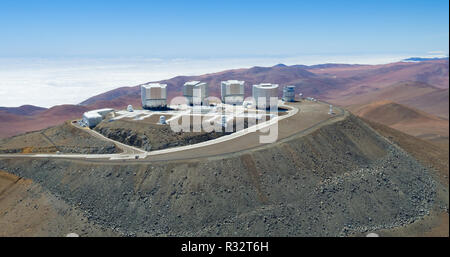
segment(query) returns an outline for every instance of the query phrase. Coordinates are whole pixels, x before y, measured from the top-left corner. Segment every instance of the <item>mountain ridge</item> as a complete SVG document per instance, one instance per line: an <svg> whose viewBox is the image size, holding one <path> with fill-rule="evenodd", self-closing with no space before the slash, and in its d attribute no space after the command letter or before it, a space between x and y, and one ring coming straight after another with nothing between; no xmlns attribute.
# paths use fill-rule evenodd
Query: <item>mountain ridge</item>
<svg viewBox="0 0 450 257"><path fill-rule="evenodd" d="M168 100L181 94L182 85L187 81L198 80L208 82L210 86L210 95L220 97L220 81L231 79L246 80L245 88L246 96L250 96L252 84L266 82L280 84L279 95L281 97L283 85L296 85L296 92L338 105L347 106L358 104L367 104L377 100L388 99L448 119L448 91L448 59L412 63L400 62L380 65L336 64L329 63L309 66L303 65L290 65L280 64L270 67L262 67L240 68L193 76L177 76L166 80L156 81L168 84ZM0 122L0 138L59 124L65 120L81 117L82 113L87 110L109 107L119 109L124 108L129 104L140 106L140 85L120 87L89 98L77 105L61 105L38 111L29 115L18 115L10 112L0 111L2 118Z"/></svg>

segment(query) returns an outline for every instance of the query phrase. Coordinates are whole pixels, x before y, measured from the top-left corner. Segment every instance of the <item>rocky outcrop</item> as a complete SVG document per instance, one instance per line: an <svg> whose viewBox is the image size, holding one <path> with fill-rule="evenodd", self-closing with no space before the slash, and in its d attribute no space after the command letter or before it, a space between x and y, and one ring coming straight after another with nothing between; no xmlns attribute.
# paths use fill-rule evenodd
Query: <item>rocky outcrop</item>
<svg viewBox="0 0 450 257"><path fill-rule="evenodd" d="M220 132L173 132L169 125L162 125L150 124L118 120L113 122L103 122L94 128L96 131L109 138L122 143L140 148L147 151L157 150L180 146L190 145L214 139L230 133Z"/></svg>
<svg viewBox="0 0 450 257"><path fill-rule="evenodd" d="M99 127L95 130L109 138L122 143L140 148L147 151L157 150L180 146L190 145L214 139L224 135L224 133L217 133L213 132L209 133L188 133L191 135L183 135L186 133L177 133L170 131L164 132L160 132L157 134L153 134L151 130L147 133L142 133L128 129L112 128ZM152 134L150 137L148 134Z"/></svg>

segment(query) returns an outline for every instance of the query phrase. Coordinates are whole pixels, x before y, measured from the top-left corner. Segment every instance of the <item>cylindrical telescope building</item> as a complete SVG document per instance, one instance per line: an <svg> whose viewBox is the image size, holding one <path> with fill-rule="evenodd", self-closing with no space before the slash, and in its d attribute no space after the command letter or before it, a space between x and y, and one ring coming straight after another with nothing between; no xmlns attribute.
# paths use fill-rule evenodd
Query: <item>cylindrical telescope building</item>
<svg viewBox="0 0 450 257"><path fill-rule="evenodd" d="M295 86L289 85L285 86L284 85L283 92L283 100L287 102L294 102L295 100Z"/></svg>
<svg viewBox="0 0 450 257"><path fill-rule="evenodd" d="M166 108L167 104L167 94L166 87L167 89L167 84L152 83L144 85L141 86L141 93L142 107L145 109L157 109Z"/></svg>
<svg viewBox="0 0 450 257"><path fill-rule="evenodd" d="M230 80L226 81L222 81L221 84L221 98L222 102L229 104L237 105L241 105L243 103L244 99L244 81L233 80Z"/></svg>
<svg viewBox="0 0 450 257"><path fill-rule="evenodd" d="M184 84L183 89L183 95L186 99L188 105L193 105L208 104L205 99L209 96L209 92L207 83L198 81L189 81Z"/></svg>
<svg viewBox="0 0 450 257"><path fill-rule="evenodd" d="M271 108L274 109L278 109L278 84L262 83L257 85L253 85L252 91L256 106L259 109L267 109ZM271 102L272 104L274 106L271 106Z"/></svg>

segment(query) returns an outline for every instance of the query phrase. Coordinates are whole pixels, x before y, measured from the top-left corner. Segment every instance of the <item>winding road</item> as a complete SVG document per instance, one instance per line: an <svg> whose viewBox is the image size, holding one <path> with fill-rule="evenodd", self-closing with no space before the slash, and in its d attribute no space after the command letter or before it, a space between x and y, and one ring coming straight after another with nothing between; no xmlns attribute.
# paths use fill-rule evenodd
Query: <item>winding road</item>
<svg viewBox="0 0 450 257"><path fill-rule="evenodd" d="M289 103L283 106L289 109L287 114L273 118L265 122L237 132L211 140L191 145L147 152L136 147L130 146L106 137L99 133L93 130L84 128L72 123L76 128L85 130L93 136L100 139L112 142L123 152L112 154L4 154L0 154L0 158L50 158L71 159L98 162L147 162L201 158L216 158L228 154L234 154L270 145L260 142L260 136L266 135L268 130L277 130L278 135L277 142L288 140L291 136L305 135L324 125L343 119L348 113L343 109L335 107L334 110L339 113L332 115L328 114L330 104L322 102L302 101L303 102Z"/></svg>

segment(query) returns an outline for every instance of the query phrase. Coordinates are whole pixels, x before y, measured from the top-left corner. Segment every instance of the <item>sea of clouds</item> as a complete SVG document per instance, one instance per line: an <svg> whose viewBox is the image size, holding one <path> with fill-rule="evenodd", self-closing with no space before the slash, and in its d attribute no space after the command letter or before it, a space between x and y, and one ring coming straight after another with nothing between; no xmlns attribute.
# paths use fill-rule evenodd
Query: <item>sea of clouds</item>
<svg viewBox="0 0 450 257"><path fill-rule="evenodd" d="M0 106L14 107L28 104L45 107L49 107L61 104L77 104L92 96L123 86L134 86L146 82L167 79L180 75L196 75L238 68L248 68L254 66L271 66L281 63L288 65L300 64L308 65L328 63L367 64L381 64L399 61L406 58L419 55L404 54L404 55L311 55L275 57L271 56L261 57L207 58L157 58L139 57L117 58L70 57L64 58L0 58ZM432 53L420 57L432 57L441 56Z"/></svg>

